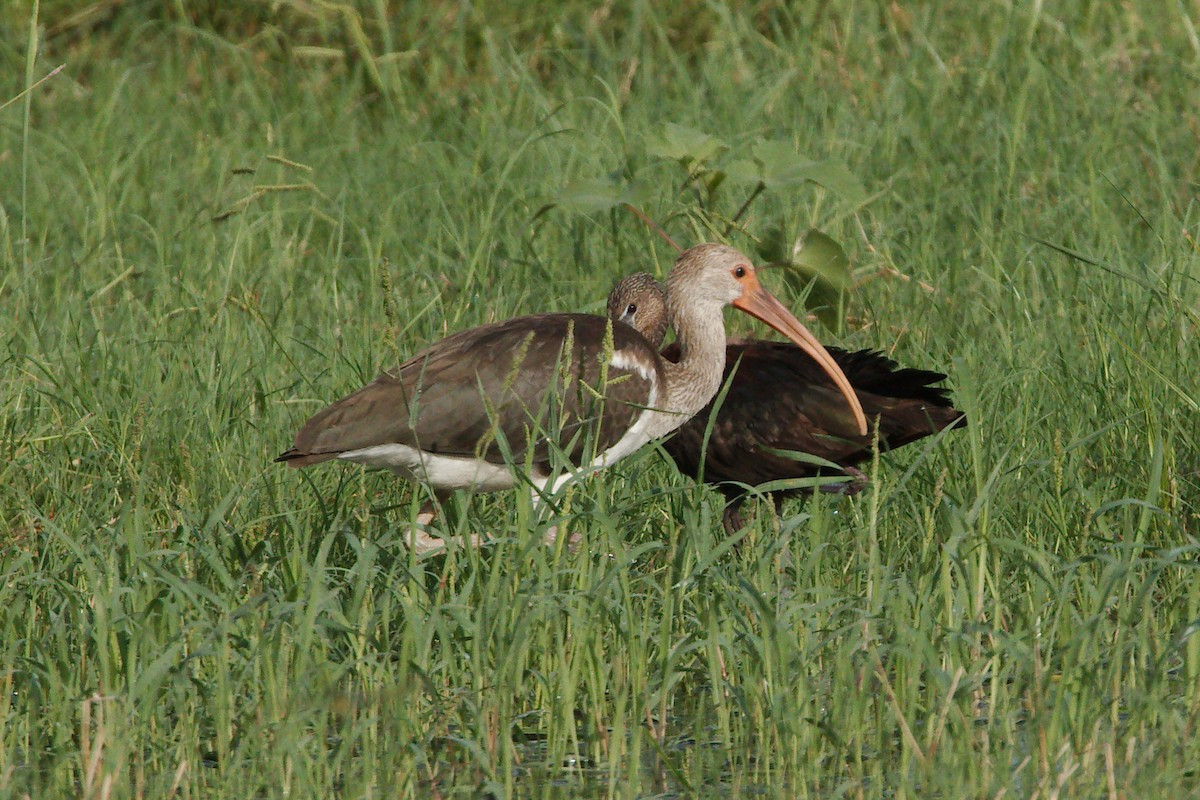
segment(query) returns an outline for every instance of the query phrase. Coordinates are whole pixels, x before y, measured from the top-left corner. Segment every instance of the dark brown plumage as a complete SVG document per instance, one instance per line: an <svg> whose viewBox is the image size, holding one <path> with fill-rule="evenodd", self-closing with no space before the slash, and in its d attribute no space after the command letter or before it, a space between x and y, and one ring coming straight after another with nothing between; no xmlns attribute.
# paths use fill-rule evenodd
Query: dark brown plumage
<svg viewBox="0 0 1200 800"><path fill-rule="evenodd" d="M682 346L677 362L666 362L639 332L601 317L573 314L548 314L523 317L454 334L314 415L296 435L293 447L276 459L298 467L335 459L383 468L428 485L436 497L455 490L492 491L513 487L522 478L533 486L535 503L543 491L552 493L576 475L607 466L676 428L710 400L719 386L725 353L722 309L729 304L764 321L794 341L827 370L851 409L854 424L866 431L866 420L848 381L811 333L759 285L753 266L743 254L725 245L703 244L681 253L672 270L664 312L671 318ZM442 543L414 528L410 540L414 547L435 549ZM570 468L556 476L552 456L555 448L565 455ZM416 521L422 525L433 518L432 504L428 504Z"/></svg>
<svg viewBox="0 0 1200 800"><path fill-rule="evenodd" d="M757 340L727 342L725 377L729 387L705 447L705 436L715 399L662 443L682 474L700 478L718 488L727 498L724 524L730 534L743 527L739 511L747 492L745 485L758 486L775 481L828 475L852 479L820 487L825 491L853 493L865 486L865 477L855 466L871 459L874 436L858 434L840 394L809 357L788 343ZM879 449L886 452L952 426L966 425L963 413L954 408L945 388L932 386L947 376L937 372L905 368L881 354L867 350L851 352L832 347L826 348L850 381L869 420L878 425ZM609 315L647 333L652 345L661 345L662 287L648 275L640 274L620 281L609 296ZM787 451L811 455L839 466L834 470L772 451ZM777 511L784 496L812 492L812 488L773 492ZM678 348L672 344L661 352L668 361L678 357Z"/></svg>
<svg viewBox="0 0 1200 800"><path fill-rule="evenodd" d="M650 397L650 382L636 371L609 366L603 403L598 398L602 388L600 361L584 345L605 340L607 323L602 317L578 314L549 314L523 317L454 334L313 416L296 435L294 447L276 459L300 466L322 462L348 452L385 444L406 445L430 454L483 460L499 466L506 462L499 440L506 441L512 461L524 462L528 446L533 446L532 462L539 473L549 473L550 432L557 434L555 443L578 463L586 445L601 453L614 444L646 406ZM612 350L633 353L661 380L661 362L643 337L623 326L612 326Z"/></svg>

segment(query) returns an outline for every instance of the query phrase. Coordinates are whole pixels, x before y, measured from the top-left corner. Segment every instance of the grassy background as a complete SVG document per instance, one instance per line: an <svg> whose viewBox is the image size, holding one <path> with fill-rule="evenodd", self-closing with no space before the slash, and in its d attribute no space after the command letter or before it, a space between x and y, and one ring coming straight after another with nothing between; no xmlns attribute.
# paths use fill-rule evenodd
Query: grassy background
<svg viewBox="0 0 1200 800"><path fill-rule="evenodd" d="M1200 785L1200 624L1197 328L1200 9L1193 3L835 3L800 11L776 0L741 5L535 4L250 4L44 1L5 9L0 121L0 449L0 681L7 703L0 733L0 795L107 797L394 796L1148 797L1196 794ZM719 499L678 476L650 448L575 492L559 516L585 537L581 555L537 545L543 526L523 492L456 500L450 525L500 537L485 549L416 562L397 538L422 498L388 476L336 465L302 474L269 463L308 414L427 342L464 327L539 310L598 310L613 279L634 269L666 270L672 254L631 217L536 212L568 182L624 169L664 178L646 210L662 219L679 206L673 168L647 155L645 141L667 121L698 128L742 147L757 137L785 140L812 158L843 158L873 196L849 213L815 187L772 193L751 209L751 232L783 215L797 228L818 225L846 245L861 276L888 271L849 298L856 324L827 341L886 350L908 365L945 369L972 427L872 466L873 489L856 498L793 503L778 524L761 514L739 552L722 540ZM692 243L704 232L678 220L671 232ZM24 96L20 92L61 63L66 69Z"/></svg>

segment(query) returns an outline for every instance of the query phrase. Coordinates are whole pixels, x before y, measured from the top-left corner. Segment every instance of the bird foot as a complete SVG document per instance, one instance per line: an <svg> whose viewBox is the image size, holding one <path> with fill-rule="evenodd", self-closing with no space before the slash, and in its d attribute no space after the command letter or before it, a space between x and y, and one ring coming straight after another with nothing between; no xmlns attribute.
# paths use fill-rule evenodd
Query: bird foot
<svg viewBox="0 0 1200 800"><path fill-rule="evenodd" d="M579 551L582 541L582 534L575 532L568 537L566 544L568 551L573 554ZM544 535L543 541L546 546L554 546L558 539L559 534L557 525L551 525Z"/></svg>
<svg viewBox="0 0 1200 800"><path fill-rule="evenodd" d="M409 529L405 542L419 557L438 553L453 547L466 547L479 548L488 541L487 537L477 534L473 534L463 537L455 536L442 538L432 535L428 532L414 526Z"/></svg>
<svg viewBox="0 0 1200 800"><path fill-rule="evenodd" d="M726 506L723 516L723 526L727 536L732 538L747 525L741 513L739 502L736 507L732 504ZM736 549L740 547L740 542L734 545Z"/></svg>
<svg viewBox="0 0 1200 800"><path fill-rule="evenodd" d="M426 529L437 516L436 506L431 502L426 501L423 505L413 524L408 530L405 543L420 557L437 553L452 547L465 546L477 548L483 545L487 540L484 536L475 533L465 537L438 537L431 534Z"/></svg>
<svg viewBox="0 0 1200 800"><path fill-rule="evenodd" d="M861 471L853 467L847 466L842 468L845 474L850 476L853 480L819 486L820 492L848 496L857 494L867 487L870 482L868 477Z"/></svg>
<svg viewBox="0 0 1200 800"><path fill-rule="evenodd" d="M466 536L439 537L432 534L426 529L437 516L436 508L431 502L426 502L407 531L404 541L419 557L436 554L454 547L468 547L479 548L490 540L488 536L481 534L473 534ZM559 536L558 525L553 525L548 528L543 537L543 545L554 546ZM582 541L582 535L576 532L571 534L567 541L567 549L573 554L578 552Z"/></svg>

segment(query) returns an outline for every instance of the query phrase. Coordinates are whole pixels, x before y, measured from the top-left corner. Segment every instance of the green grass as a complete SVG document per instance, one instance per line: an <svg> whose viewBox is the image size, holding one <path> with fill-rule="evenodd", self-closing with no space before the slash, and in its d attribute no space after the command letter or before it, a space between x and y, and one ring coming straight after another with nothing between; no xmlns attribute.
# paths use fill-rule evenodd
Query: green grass
<svg viewBox="0 0 1200 800"><path fill-rule="evenodd" d="M0 110L0 521L0 683L7 701L0 738L0 795L111 797L1179 797L1200 792L1200 541L1197 159L1200 19L1192 5L1135 0L1064 10L1051 3L838 4L796 13L777 2L658 11L644 3L527 12L434 3L421 12L364 2L357 20L333 8L177 4L148 17L144 4L42 2L30 54L30 6L3 12L4 100L64 62L59 75ZM848 297L853 324L827 341L886 350L907 365L944 369L972 426L880 460L864 495L790 503L778 524L762 512L737 551L722 538L718 497L678 476L652 448L585 482L555 515L539 516L524 492L454 499L448 526L498 537L484 549L417 561L399 541L423 496L387 475L333 464L301 474L270 462L310 413L446 332L537 310L597 310L618 275L669 268L672 251L631 216L538 211L570 182L623 170L657 180L646 210L687 243L706 235L679 195L679 168L647 155L646 142L668 121L705 131L744 151L757 138L786 141L810 158L842 158L872 197L853 209L812 185L767 193L750 209L746 230L821 228L842 243L861 277L892 269ZM557 520L583 536L582 553L539 546L540 531ZM718 212L731 214L742 198L730 190Z"/></svg>

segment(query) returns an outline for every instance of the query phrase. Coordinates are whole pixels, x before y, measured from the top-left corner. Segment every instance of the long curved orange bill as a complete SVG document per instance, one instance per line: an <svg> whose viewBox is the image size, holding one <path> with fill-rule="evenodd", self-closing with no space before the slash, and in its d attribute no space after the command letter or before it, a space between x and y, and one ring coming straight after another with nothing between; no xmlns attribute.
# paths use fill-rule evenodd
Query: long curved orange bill
<svg viewBox="0 0 1200 800"><path fill-rule="evenodd" d="M767 324L793 342L817 362L830 377L847 400L859 429L860 435L868 435L868 425L863 409L848 379L836 362L816 337L775 298L760 285L752 272L741 281L744 288L741 296L733 301L732 305Z"/></svg>

